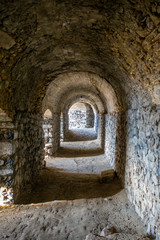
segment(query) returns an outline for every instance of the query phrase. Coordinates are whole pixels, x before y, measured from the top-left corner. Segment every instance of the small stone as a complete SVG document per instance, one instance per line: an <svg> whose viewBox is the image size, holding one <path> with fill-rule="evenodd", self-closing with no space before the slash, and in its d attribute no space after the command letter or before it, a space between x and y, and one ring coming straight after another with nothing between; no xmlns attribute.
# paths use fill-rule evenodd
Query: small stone
<svg viewBox="0 0 160 240"><path fill-rule="evenodd" d="M4 135L5 139L12 140L14 139L14 133L12 132L6 132Z"/></svg>
<svg viewBox="0 0 160 240"><path fill-rule="evenodd" d="M0 150L0 156L4 156L13 154L13 147L11 143L7 142L1 142L0 145L1 145Z"/></svg>
<svg viewBox="0 0 160 240"><path fill-rule="evenodd" d="M13 46L15 45L15 42L13 38L9 36L6 32L0 30L0 47L5 49L8 50Z"/></svg>
<svg viewBox="0 0 160 240"><path fill-rule="evenodd" d="M100 234L100 236L106 237L107 236L113 234L117 232L115 228L113 227L108 227L104 228Z"/></svg>
<svg viewBox="0 0 160 240"><path fill-rule="evenodd" d="M0 166L3 166L5 162L3 161L5 160L0 160Z"/></svg>

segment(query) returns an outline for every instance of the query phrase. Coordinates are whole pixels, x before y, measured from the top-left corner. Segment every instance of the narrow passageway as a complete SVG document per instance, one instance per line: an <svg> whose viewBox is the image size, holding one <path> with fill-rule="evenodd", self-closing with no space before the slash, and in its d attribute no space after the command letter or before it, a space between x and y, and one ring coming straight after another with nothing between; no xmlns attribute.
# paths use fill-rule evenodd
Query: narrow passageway
<svg viewBox="0 0 160 240"><path fill-rule="evenodd" d="M160 81L159 66L160 54L159 50L160 30L160 0L100 0L27 0L23 1L17 0L11 1L0 0L0 205L34 203L34 206L26 206L12 207L18 212L7 211L1 215L0 210L0 240L78 240L99 240L102 228L107 226L111 223L116 228L117 234L122 231L123 235L113 235L108 229L106 239L115 239L135 240L144 238L125 234L142 233L138 229L139 222L134 214L128 214L131 203L146 228L144 232L160 240L160 173L159 169L160 157L159 149L160 137ZM111 208L113 197L117 198L115 208ZM115 221L111 221L107 217L115 215ZM127 196L130 203L125 200Z"/></svg>
<svg viewBox="0 0 160 240"><path fill-rule="evenodd" d="M46 164L46 168L42 169L39 174L36 180L34 187L34 192L27 202L33 202L33 203L50 201L57 200L70 200L79 199L86 198L84 199L92 198L112 196L118 192L122 189L120 181L116 175L104 180L101 175L102 171L111 169L110 164L106 160L106 156L103 152L97 139L95 140L80 141L79 135L83 140L87 136L91 138L94 136L94 129L72 129L72 136L74 136L74 141L65 141L61 141L59 150L52 156L48 156L45 158Z"/></svg>
<svg viewBox="0 0 160 240"><path fill-rule="evenodd" d="M87 0L83 1L71 0L21 0L8 1L0 0L0 155L0 205L34 203L34 206L12 206L17 212L9 210L0 215L0 240L84 240L103 239L103 236L99 237L104 226L107 233L106 239L120 240L145 239L142 237L126 235L145 232L160 240L160 173L159 168L160 156L159 152L160 134L160 80L159 76L160 4L160 0L100 0ZM139 219L133 214L127 214L132 204L146 231L138 231ZM113 234L108 230L110 223L114 225L118 234L122 231L122 236ZM112 199L116 197L116 207L112 209ZM107 218L115 215L115 222Z"/></svg>

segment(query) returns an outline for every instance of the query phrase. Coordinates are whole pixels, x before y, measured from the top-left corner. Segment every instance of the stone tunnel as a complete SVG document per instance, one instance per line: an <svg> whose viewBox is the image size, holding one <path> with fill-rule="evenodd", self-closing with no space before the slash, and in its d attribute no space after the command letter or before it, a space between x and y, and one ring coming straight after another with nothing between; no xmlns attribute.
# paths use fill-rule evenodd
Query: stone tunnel
<svg viewBox="0 0 160 240"><path fill-rule="evenodd" d="M113 169L129 201L142 221L145 225L147 233L160 240L160 4L159 0L124 0L120 1L104 0L71 1L67 0L57 1L46 0L6 1L0 0L0 7L0 135L0 204L24 204L24 193L33 191L35 179L45 166L48 154L50 158L57 155L60 148L65 155L65 144L76 144L71 135L72 130L80 133L79 129L72 129L71 125L80 123L71 123L70 113L82 108L85 113L84 122L79 125L84 127L83 131L90 134L84 142L84 148L89 146L89 142L96 143L103 156L103 166L99 159L93 173L97 174L108 169ZM63 239L77 239L64 237ZM98 159L98 154L93 157ZM84 152L82 148L78 152Z"/></svg>

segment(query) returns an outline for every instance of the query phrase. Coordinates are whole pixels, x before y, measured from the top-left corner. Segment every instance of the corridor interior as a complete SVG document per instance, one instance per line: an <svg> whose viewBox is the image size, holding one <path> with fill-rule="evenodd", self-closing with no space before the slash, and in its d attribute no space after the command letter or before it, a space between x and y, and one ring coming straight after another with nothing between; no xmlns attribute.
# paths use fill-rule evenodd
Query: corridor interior
<svg viewBox="0 0 160 240"><path fill-rule="evenodd" d="M0 0L0 240L99 240L103 239L124 240L160 239L160 59L160 4L159 0L37 0Z"/></svg>

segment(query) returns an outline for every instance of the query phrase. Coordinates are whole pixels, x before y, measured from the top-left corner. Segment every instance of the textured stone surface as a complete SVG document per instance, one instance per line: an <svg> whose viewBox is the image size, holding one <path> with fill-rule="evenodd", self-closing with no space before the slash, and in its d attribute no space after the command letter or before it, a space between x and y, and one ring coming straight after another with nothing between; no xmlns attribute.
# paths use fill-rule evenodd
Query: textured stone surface
<svg viewBox="0 0 160 240"><path fill-rule="evenodd" d="M159 193L160 191L159 185L160 181L159 166L160 152L160 137L158 133L158 125L160 121L160 109L158 105L153 107L149 107L133 110L128 111L128 128L127 159L126 170L127 168L126 177L126 188L128 195L129 199L134 203L136 211L142 218L148 226L148 232L152 232L152 234L155 234L159 227L160 217L159 213L160 205L159 201L160 197ZM149 206L150 210L147 210Z"/></svg>
<svg viewBox="0 0 160 240"><path fill-rule="evenodd" d="M86 111L73 110L69 112L69 128L85 128L86 124Z"/></svg>
<svg viewBox="0 0 160 240"><path fill-rule="evenodd" d="M15 182L14 186L15 188L14 192L15 196L15 201L18 201L18 197L20 196L20 192L23 191L23 188L27 187L28 189L32 187L32 182L34 177L38 171L42 166L43 161L44 157L44 135L42 127L43 119L41 115L37 114L29 114L19 113L17 117L16 124L16 128L19 134L17 150L17 161L15 164Z"/></svg>
<svg viewBox="0 0 160 240"><path fill-rule="evenodd" d="M0 160L0 166L3 166L5 162L3 161L5 160Z"/></svg>
<svg viewBox="0 0 160 240"><path fill-rule="evenodd" d="M13 147L11 143L7 142L1 142L0 145L1 143L0 154L1 158L2 156L11 155L13 154Z"/></svg>
<svg viewBox="0 0 160 240"><path fill-rule="evenodd" d="M13 46L15 43L14 39L5 32L1 31L0 32L0 47L5 49L8 50L12 47L13 47Z"/></svg>
<svg viewBox="0 0 160 240"><path fill-rule="evenodd" d="M11 118L1 109L0 110L0 153L1 157L0 162L0 204L7 204L13 202L13 194L14 174L14 161L16 152L15 135L15 127Z"/></svg>
<svg viewBox="0 0 160 240"><path fill-rule="evenodd" d="M0 170L0 176L5 176L12 175L13 174L13 170L12 169L2 168Z"/></svg>

